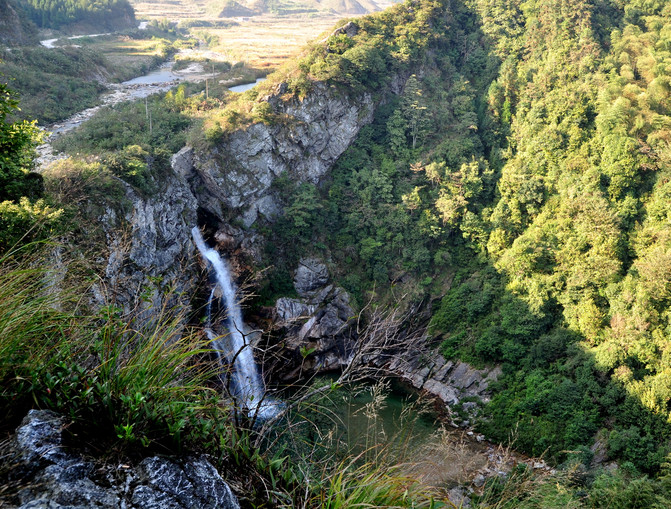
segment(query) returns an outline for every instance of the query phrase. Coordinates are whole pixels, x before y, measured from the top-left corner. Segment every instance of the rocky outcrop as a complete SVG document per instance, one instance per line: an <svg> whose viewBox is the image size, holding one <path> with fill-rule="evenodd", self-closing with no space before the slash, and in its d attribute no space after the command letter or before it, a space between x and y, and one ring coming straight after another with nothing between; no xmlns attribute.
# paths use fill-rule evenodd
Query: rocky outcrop
<svg viewBox="0 0 671 509"><path fill-rule="evenodd" d="M109 252L105 272L105 291L113 295L104 295L102 287L98 287L98 301L103 305L110 297L128 312L139 303L146 309L161 309L163 305L174 306L182 299L184 294L193 288L196 274L195 251L190 234L191 230L197 223L198 201L186 180L180 174L181 168L173 157L173 171L165 174L155 183L159 191L150 196L144 196L124 182L125 204L111 203L107 205L100 221L106 235Z"/></svg>
<svg viewBox="0 0 671 509"><path fill-rule="evenodd" d="M193 154L193 169L199 176L209 196L228 209L240 209L245 226L250 226L260 214L266 217L273 217L281 211L271 191L271 185L276 178L282 175L288 176L292 181L317 183L323 178L341 154L349 147L362 127L372 121L375 108L372 97L368 94L353 98L340 94L320 83L316 84L308 95L302 99L294 97L285 102L281 97L288 91L285 83L279 83L273 92L263 99L272 106L277 118L284 119L271 125L256 123L230 134L220 143L211 149ZM221 215L221 208L208 199L208 210L216 215Z"/></svg>
<svg viewBox="0 0 671 509"><path fill-rule="evenodd" d="M296 290L301 297L309 297L311 293L325 286L329 279L329 274L326 265L316 258L305 258L300 261L294 277L294 286Z"/></svg>
<svg viewBox="0 0 671 509"><path fill-rule="evenodd" d="M356 337L351 327L355 314L349 303L349 296L345 290L329 283L330 277L326 264L318 258L311 257L301 259L295 272L293 283L299 298L279 298L275 305L275 321L282 329L284 350L294 353L283 371L285 378L291 378L306 372L341 368L347 364L356 341ZM426 344L414 342L400 349L378 352L368 361L387 373L403 380L416 389L432 396L443 402L455 421L467 428L481 405L489 401L489 384L496 380L502 371L499 367L478 370L463 362L447 360ZM456 406L461 412L451 412Z"/></svg>
<svg viewBox="0 0 671 509"><path fill-rule="evenodd" d="M280 329L284 338L283 345L286 364L282 367L282 377L289 379L297 377L302 373L336 369L346 364L355 341L351 326L355 314L350 304L350 298L345 289L329 284L330 278L326 263L316 258L305 258L300 261L295 273L293 284L300 298L290 298L284 297L277 300L275 307L275 322Z"/></svg>
<svg viewBox="0 0 671 509"><path fill-rule="evenodd" d="M448 409L459 406L466 418L462 418L452 412L452 419L458 424L468 427L471 422L481 404L487 403L491 397L488 391L489 384L497 380L501 373L501 368L497 367L478 370L466 363L459 361L446 360L441 355L424 348L417 348L412 351L408 351L392 356L385 368L391 372L410 383L413 387L439 399L444 402Z"/></svg>
<svg viewBox="0 0 671 509"><path fill-rule="evenodd" d="M297 182L319 182L354 140L361 127L373 120L374 105L370 94L354 98L337 94L322 84L316 84L308 95L301 100L295 97L285 101L286 84L280 84L265 99L284 121L273 125L258 123L232 133L222 142L211 149L198 151L187 146L172 157L172 170L159 176L158 189L154 196L145 197L126 185L126 200L129 205L122 210L115 203L108 206L101 219L108 238L109 255L106 272L106 283L124 308L130 309L141 293L154 309L161 309L163 288L172 287L178 294L189 290L194 273L189 267L195 258L189 230L194 226L208 221L215 230L236 229L233 225L237 222L247 229L261 217L272 220L282 213L282 208L271 187L277 177L284 175ZM236 246L249 250L251 258L259 261L261 252L257 235L248 229L244 234L248 239L235 238ZM104 301L101 289L98 301Z"/></svg>
<svg viewBox="0 0 671 509"><path fill-rule="evenodd" d="M12 500L12 506L24 509L82 509L95 507L106 509L134 508L141 509L240 509L237 499L211 463L204 457L173 459L155 456L144 459L134 468L127 465L101 466L65 448L62 433L65 423L64 419L54 412L31 410L17 430L7 452L3 456L3 480Z"/></svg>

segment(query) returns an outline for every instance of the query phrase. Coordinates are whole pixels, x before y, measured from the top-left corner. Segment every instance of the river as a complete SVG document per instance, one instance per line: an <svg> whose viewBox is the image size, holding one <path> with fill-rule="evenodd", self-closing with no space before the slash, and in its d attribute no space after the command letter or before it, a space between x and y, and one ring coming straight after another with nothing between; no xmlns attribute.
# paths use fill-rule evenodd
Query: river
<svg viewBox="0 0 671 509"><path fill-rule="evenodd" d="M118 104L127 101L142 99L156 93L165 92L182 82L201 82L211 77L211 74L204 71L202 64L194 63L183 69L178 71L173 70L175 59L144 75L118 84L107 84L108 92L102 95L99 105L76 113L63 121L42 128L50 133L45 143L37 147L38 156L36 160L36 166L39 171L54 161L65 158L64 154L55 153L51 143L60 136L76 128L94 116L101 108ZM242 92L249 89L266 78L259 78L255 82L229 87L230 92ZM46 47L54 48L54 39L40 41ZM74 36L67 39L73 39L87 36ZM94 36L110 35L108 34L96 34Z"/></svg>

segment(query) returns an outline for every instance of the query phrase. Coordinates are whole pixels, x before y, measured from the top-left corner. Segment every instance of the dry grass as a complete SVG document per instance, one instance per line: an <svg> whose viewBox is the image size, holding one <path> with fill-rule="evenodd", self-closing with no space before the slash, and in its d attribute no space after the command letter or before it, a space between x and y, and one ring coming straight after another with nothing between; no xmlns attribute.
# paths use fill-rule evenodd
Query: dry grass
<svg viewBox="0 0 671 509"><path fill-rule="evenodd" d="M177 19L201 19L205 17L207 0L130 0L136 12L137 19L155 19L168 18L172 20Z"/></svg>
<svg viewBox="0 0 671 509"><path fill-rule="evenodd" d="M211 49L224 55L228 61L243 61L252 67L263 68L276 68L284 62L298 53L309 41L313 40L326 31L330 30L341 17L336 15L320 15L318 16L296 16L290 17L260 16L241 21L237 26L221 29L208 29L209 32L218 37L219 43Z"/></svg>

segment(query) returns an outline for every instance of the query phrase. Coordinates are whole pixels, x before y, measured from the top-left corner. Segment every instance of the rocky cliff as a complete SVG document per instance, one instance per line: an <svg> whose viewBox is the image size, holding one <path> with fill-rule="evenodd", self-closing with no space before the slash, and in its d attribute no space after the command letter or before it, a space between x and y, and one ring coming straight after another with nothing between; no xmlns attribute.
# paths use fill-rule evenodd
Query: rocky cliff
<svg viewBox="0 0 671 509"><path fill-rule="evenodd" d="M139 305L145 309L160 310L165 303L170 306L188 301L190 292L195 286L197 265L194 255L195 249L191 241L190 231L197 222L198 201L186 181L175 170L163 175L157 184L159 191L150 197L144 196L125 183L125 206L121 207L118 203L108 203L100 220L107 238L108 257L106 264L104 283L96 287L96 299L101 305L110 298L127 312Z"/></svg>
<svg viewBox="0 0 671 509"><path fill-rule="evenodd" d="M288 100L282 99L288 88L285 83L279 83L270 94L263 98L283 121L272 124L257 123L228 135L224 141L209 149L194 152L188 156L192 166L191 171L197 175L210 199L201 203L213 214L221 218L225 209L234 209L246 227L252 226L260 214L270 220L281 212L270 188L274 180L283 175L296 182L319 183L342 153L349 147L362 127L372 121L376 107L369 93L352 98L336 93L322 84L316 84L305 98L292 97Z"/></svg>
<svg viewBox="0 0 671 509"><path fill-rule="evenodd" d="M231 133L213 147L195 149L187 146L172 157L172 170L157 177L158 193L150 197L142 196L127 185L126 198L131 205L123 215L109 206L104 217L110 249L106 276L120 303L128 310L142 293L145 309L160 309L166 302L166 294L175 302L185 303L195 287L199 270L189 230L196 225L205 228L209 243L228 254L234 271L240 274L241 261L260 262L265 240L252 226L255 222L271 223L282 211L273 181L282 175L295 182L320 183L341 154L352 144L361 128L373 120L376 104L368 93L352 98L317 83L305 98L287 97L287 84L280 83L262 100L271 104L274 111L284 121L271 124L257 123ZM279 298L273 311L272 324L280 332L283 364L278 376L289 380L306 372L335 369L346 365L357 338L351 327L355 314L346 291L332 282L324 260L303 258L295 269L294 285L298 298ZM429 348L410 352L390 351L375 361L379 366L452 406L466 398L486 400L488 383L498 372L476 371L464 364L454 364L432 354ZM389 93L398 93L402 88L397 80Z"/></svg>
<svg viewBox="0 0 671 509"><path fill-rule="evenodd" d="M140 293L149 288L152 293L151 303L155 308L162 303L161 292L171 287L180 292L187 290L194 277L194 252L189 231L194 226L207 227L211 242L217 242L223 251L249 256L253 261L260 261L260 237L248 228L261 217L271 221L282 212L272 186L273 180L284 175L293 181L318 183L328 172L339 156L347 149L363 126L372 121L375 106L369 94L354 98L338 95L323 85L317 84L306 98L283 100L287 85L281 83L265 98L285 121L274 125L256 123L232 133L215 146L198 150L186 147L172 157L172 170L156 177L158 192L147 198L126 185L126 197L131 206L124 211L110 203L101 219L108 236L109 257L106 270L107 285L124 307L129 307ZM242 224L241 229L232 224Z"/></svg>

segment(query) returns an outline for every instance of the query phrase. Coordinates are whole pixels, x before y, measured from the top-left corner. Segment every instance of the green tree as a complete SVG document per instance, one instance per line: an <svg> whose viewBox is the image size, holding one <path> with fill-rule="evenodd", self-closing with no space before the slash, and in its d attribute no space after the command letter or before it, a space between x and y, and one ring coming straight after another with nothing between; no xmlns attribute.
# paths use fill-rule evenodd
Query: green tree
<svg viewBox="0 0 671 509"><path fill-rule="evenodd" d="M425 134L427 128L426 103L423 96L423 92L419 85L418 78L414 74L407 80L403 96L401 107L403 115L407 123L408 132L412 142L412 148L415 149L419 138Z"/></svg>
<svg viewBox="0 0 671 509"><path fill-rule="evenodd" d="M40 175L29 171L33 169L34 149L41 139L41 134L34 121L11 122L8 118L12 113L18 110L18 101L14 98L10 89L5 85L0 83L0 201L8 200L15 201L24 196L33 198L39 196L42 191L42 179Z"/></svg>

